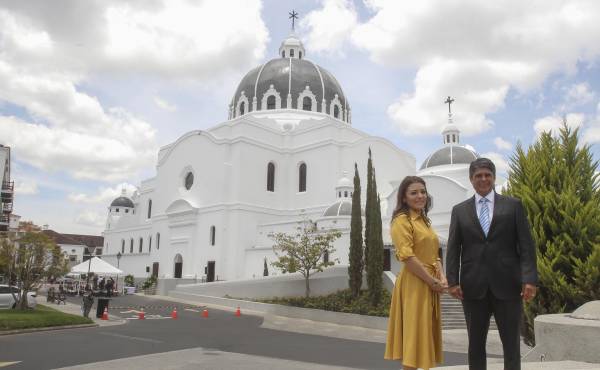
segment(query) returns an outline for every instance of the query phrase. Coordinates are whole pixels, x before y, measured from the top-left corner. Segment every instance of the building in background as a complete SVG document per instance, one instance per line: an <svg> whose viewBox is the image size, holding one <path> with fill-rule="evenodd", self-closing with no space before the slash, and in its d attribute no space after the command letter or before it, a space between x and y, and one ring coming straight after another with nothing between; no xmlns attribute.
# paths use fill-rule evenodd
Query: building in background
<svg viewBox="0 0 600 370"><path fill-rule="evenodd" d="M103 244L104 238L101 236L74 234L64 234L56 232L52 230L42 230L41 232L50 238L61 248L61 252L66 256L69 261L69 267L73 266L89 259L94 256L101 256L103 251Z"/></svg>
<svg viewBox="0 0 600 370"><path fill-rule="evenodd" d="M13 209L14 191L14 181L11 180L11 154L10 147L0 144L0 232L5 232L9 231L10 217Z"/></svg>

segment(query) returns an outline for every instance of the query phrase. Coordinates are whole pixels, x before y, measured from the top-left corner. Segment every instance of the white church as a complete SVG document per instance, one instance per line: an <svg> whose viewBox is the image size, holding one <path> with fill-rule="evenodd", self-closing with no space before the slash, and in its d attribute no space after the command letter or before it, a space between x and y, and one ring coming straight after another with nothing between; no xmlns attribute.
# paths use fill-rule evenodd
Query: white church
<svg viewBox="0 0 600 370"><path fill-rule="evenodd" d="M365 198L368 149L372 151L376 172L378 191L382 199L383 235L386 246L384 269L398 270L393 254L388 225L396 200L397 187L405 176L416 174L424 178L433 197L433 207L430 212L433 225L441 240L446 240L452 206L473 194L468 177L468 165L479 155L460 143L459 131L453 123L451 113L443 133L443 145L431 154L417 170L416 158L384 138L375 137L353 128L351 106L339 83L330 72L308 60L302 42L293 33L282 42L277 57L249 71L239 84L228 107L228 119L208 129L187 132L174 142L159 149L155 177L143 181L132 195L123 194L111 203L104 233L104 259L137 278L156 276L160 279L193 278L209 281L250 279L262 276L265 258L272 276L279 273L269 264L275 259L272 240L267 236L273 232L294 232L302 220L309 219L317 223L319 229L338 229L343 236L335 242L336 253L326 258L339 260L342 265L348 265L349 239L354 167L356 161L361 177L363 203Z"/></svg>

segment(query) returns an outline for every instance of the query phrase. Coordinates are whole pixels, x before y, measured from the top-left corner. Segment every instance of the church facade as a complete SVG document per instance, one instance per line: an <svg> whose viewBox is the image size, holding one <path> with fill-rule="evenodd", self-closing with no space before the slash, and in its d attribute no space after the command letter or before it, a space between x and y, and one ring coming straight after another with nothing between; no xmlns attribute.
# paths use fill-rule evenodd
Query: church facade
<svg viewBox="0 0 600 370"><path fill-rule="evenodd" d="M328 258L348 264L351 200L355 162L361 173L363 199L366 186L366 169L369 147L375 160L378 189L382 199L383 231L387 245L387 260L391 258L388 223L396 200L396 187L405 176L419 174L425 177L435 202L431 214L434 226L443 240L446 234L451 206L469 196L468 164L477 154L459 145L457 129L449 124L454 140L444 140L444 147L433 153L418 171L415 158L386 139L369 135L352 127L352 111L341 86L330 72L308 60L302 42L293 34L282 41L278 57L251 70L241 81L228 107L228 120L208 129L188 132L159 151L155 177L145 180L131 197L124 193L110 204L105 228L103 259L140 279L155 274L160 278L202 278L208 281L248 279L262 275L265 259L272 274L278 273L270 264L275 258L269 233L294 232L303 220L315 221L319 230L338 229L343 236L335 242L336 252Z"/></svg>

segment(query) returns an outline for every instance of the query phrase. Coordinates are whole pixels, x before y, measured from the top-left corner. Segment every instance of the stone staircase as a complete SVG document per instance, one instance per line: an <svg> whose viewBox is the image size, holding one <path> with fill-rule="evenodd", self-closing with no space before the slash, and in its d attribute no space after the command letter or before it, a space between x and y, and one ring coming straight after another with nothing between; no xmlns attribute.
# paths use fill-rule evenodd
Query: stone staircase
<svg viewBox="0 0 600 370"><path fill-rule="evenodd" d="M447 294L443 294L441 297L442 321L442 329L466 329L466 324L463 311L461 302L459 300L455 299ZM496 324L492 315L490 326L490 330L497 330Z"/></svg>

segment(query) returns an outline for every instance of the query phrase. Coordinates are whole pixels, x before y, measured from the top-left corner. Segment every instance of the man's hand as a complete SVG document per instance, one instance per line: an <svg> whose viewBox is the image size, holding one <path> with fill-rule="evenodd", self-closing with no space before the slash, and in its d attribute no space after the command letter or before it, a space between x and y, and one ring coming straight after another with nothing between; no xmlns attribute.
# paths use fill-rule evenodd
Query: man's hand
<svg viewBox="0 0 600 370"><path fill-rule="evenodd" d="M536 286L532 284L526 283L524 283L522 288L521 297L522 295L524 302L528 302L535 297L536 293Z"/></svg>
<svg viewBox="0 0 600 370"><path fill-rule="evenodd" d="M449 294L455 298L461 300L463 300L463 293L461 288L459 285L455 285L447 289L449 293Z"/></svg>

